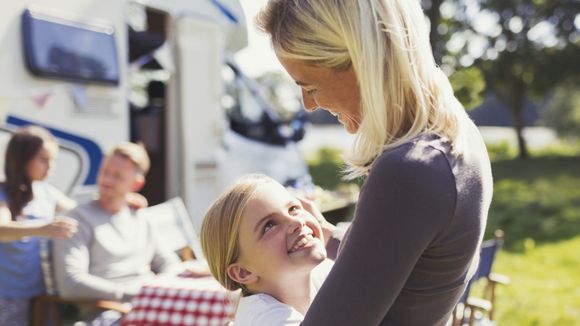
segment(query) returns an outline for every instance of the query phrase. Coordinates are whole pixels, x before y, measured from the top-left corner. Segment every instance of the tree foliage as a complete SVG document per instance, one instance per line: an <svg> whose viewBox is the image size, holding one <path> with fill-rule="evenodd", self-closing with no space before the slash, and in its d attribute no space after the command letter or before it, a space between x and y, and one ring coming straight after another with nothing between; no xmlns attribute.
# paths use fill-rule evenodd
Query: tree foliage
<svg viewBox="0 0 580 326"><path fill-rule="evenodd" d="M520 157L527 157L527 147L522 134L523 125L522 112L525 99L529 97L538 98L548 95L562 83L580 77L580 66L576 63L580 55L580 0L446 0L439 4L439 20L436 24L438 32L446 32L445 37L439 37L437 42L444 42L445 53L441 59L441 66L448 71L460 71L467 66L481 70L486 82L486 90L494 93L510 108L519 140ZM443 47L439 44L434 46L435 53ZM427 1L433 4L437 2Z"/></svg>
<svg viewBox="0 0 580 326"><path fill-rule="evenodd" d="M560 136L580 138L580 87L576 84L570 84L559 87L552 95L548 105L543 111L541 115L542 123L547 126L556 130Z"/></svg>
<svg viewBox="0 0 580 326"><path fill-rule="evenodd" d="M459 101L463 104L466 109L472 109L480 105L483 101L482 92L486 89L486 84L483 75L479 69L475 67L469 67L457 71L449 77L455 94Z"/></svg>

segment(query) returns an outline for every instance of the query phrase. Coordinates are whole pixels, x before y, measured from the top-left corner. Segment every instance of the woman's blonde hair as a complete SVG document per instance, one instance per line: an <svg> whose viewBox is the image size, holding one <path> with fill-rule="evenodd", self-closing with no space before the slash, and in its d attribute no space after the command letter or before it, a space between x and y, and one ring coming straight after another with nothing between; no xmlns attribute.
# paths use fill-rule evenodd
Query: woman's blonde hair
<svg viewBox="0 0 580 326"><path fill-rule="evenodd" d="M426 22L418 0L270 0L257 17L256 22L259 28L271 36L272 44L278 56L286 59L299 60L309 65L341 71L353 67L358 80L361 96L362 119L352 151L347 157L347 177L353 178L366 175L377 157L385 150L398 146L425 132L432 132L447 138L452 142L454 154L461 154L460 131L466 113L455 97L447 77L436 65L430 47Z"/></svg>
<svg viewBox="0 0 580 326"><path fill-rule="evenodd" d="M201 231L201 243L203 252L208 262L209 267L212 274L219 282L225 288L233 291L241 288L244 296L250 294L245 287L229 278L227 271L229 265L236 262L240 254L239 238L238 236L241 219L244 214L247 205L259 186L267 183L276 181L264 175L258 174L253 174L242 177L220 195L212 204L205 215Z"/></svg>

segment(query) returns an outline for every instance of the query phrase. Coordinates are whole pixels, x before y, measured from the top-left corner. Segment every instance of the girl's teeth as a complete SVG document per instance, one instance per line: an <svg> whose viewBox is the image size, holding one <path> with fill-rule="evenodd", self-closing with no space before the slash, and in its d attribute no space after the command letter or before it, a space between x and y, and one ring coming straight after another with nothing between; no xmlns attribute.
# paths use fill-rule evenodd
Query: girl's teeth
<svg viewBox="0 0 580 326"><path fill-rule="evenodd" d="M309 235L304 236L301 240L296 243L291 250L291 252L293 252L309 243L313 238L313 236L309 234Z"/></svg>

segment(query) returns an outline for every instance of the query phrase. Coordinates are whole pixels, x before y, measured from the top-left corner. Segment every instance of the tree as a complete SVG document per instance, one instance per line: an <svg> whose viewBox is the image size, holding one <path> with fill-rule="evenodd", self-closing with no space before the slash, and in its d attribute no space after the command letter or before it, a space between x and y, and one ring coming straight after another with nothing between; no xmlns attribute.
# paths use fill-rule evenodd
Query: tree
<svg viewBox="0 0 580 326"><path fill-rule="evenodd" d="M422 6L430 23L430 41L435 60L441 67L449 77L455 94L458 99L464 106L468 110L472 109L483 102L483 93L486 87L484 78L479 68L470 66L464 67L457 65L457 61L452 50L448 49L447 45L453 35L461 31L465 28L463 23L455 17L457 13L457 8L464 5L460 2L456 2L441 0L422 0Z"/></svg>
<svg viewBox="0 0 580 326"><path fill-rule="evenodd" d="M441 17L440 7L444 0L422 0L422 6L428 19L430 23L430 42L436 62L439 63L441 62L442 55L444 51L443 42L440 41L442 34L439 29L438 29L441 23L442 18Z"/></svg>
<svg viewBox="0 0 580 326"><path fill-rule="evenodd" d="M562 86L555 90L546 108L542 111L541 116L542 123L547 126L556 130L559 136L574 138L580 138L580 87L576 84L571 83Z"/></svg>
<svg viewBox="0 0 580 326"><path fill-rule="evenodd" d="M447 43L446 48L455 55L459 66L473 66L479 68L484 74L488 91L492 91L510 108L514 121L514 126L517 134L520 159L529 157L526 142L522 134L524 126L522 115L525 98L539 98L549 95L561 84L580 75L580 66L576 63L580 55L580 2L575 0L465 0L445 3L452 3L457 9L456 19L464 25L463 31L453 35Z"/></svg>

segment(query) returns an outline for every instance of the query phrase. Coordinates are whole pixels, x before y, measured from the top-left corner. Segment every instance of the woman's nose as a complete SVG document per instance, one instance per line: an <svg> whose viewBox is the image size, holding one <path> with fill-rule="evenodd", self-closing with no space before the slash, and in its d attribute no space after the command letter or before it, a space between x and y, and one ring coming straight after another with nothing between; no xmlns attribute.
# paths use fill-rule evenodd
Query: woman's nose
<svg viewBox="0 0 580 326"><path fill-rule="evenodd" d="M307 91L302 90L302 94L303 104L306 111L311 112L315 111L318 107L317 103L316 102L313 97L306 92Z"/></svg>

